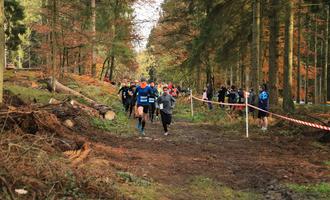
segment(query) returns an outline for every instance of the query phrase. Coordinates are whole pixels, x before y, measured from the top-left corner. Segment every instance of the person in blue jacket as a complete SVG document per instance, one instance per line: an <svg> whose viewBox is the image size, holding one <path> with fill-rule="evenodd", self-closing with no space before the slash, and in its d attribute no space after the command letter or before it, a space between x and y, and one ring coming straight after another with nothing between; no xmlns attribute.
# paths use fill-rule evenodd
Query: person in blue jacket
<svg viewBox="0 0 330 200"><path fill-rule="evenodd" d="M260 126L261 126L263 131L267 131L268 125L268 121L267 116L268 118L268 113L266 112L265 111L269 111L269 94L267 90L267 86L266 84L262 84L259 88L260 92L258 98L258 108L262 109L263 111L259 110L258 115L259 120L260 118Z"/></svg>
<svg viewBox="0 0 330 200"><path fill-rule="evenodd" d="M156 109L156 101L159 95L158 94L158 90L156 86L155 88L155 84L154 81L151 80L150 83L151 93L149 97L149 105L150 103L149 110L149 117L151 122L153 123L154 119L154 117Z"/></svg>
<svg viewBox="0 0 330 200"><path fill-rule="evenodd" d="M138 120L137 127L140 131L141 135L145 135L144 128L145 130L145 125L147 120L149 108L149 97L151 96L152 92L152 90L150 86L148 86L148 85L145 78L141 78L141 80L140 84L136 89L135 94L137 101L137 108L138 114L137 112Z"/></svg>

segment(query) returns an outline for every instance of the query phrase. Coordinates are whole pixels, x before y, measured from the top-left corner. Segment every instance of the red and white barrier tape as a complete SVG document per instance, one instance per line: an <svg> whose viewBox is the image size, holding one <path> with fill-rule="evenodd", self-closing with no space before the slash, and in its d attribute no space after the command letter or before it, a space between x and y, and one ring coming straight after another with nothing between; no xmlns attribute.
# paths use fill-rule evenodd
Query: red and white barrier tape
<svg viewBox="0 0 330 200"><path fill-rule="evenodd" d="M283 119L286 120L296 123L311 127L320 129L330 131L330 127L321 125L308 122L291 118L277 114L264 110L252 105L248 104L249 107L262 111L275 116ZM197 100L200 101L215 104L221 105L234 106L246 106L246 104L241 104L225 103L210 101L201 99L194 96L192 96L192 98Z"/></svg>
<svg viewBox="0 0 330 200"><path fill-rule="evenodd" d="M198 98L194 96L192 96L192 98L197 100L200 101L208 103L216 104L220 105L235 106L245 106L245 104L241 104L227 103L217 102L205 100Z"/></svg>
<svg viewBox="0 0 330 200"><path fill-rule="evenodd" d="M277 114L264 110L252 105L248 104L249 107L262 111L275 116L292 122L316 128L325 130L330 131L330 127L325 126L304 121L291 118Z"/></svg>

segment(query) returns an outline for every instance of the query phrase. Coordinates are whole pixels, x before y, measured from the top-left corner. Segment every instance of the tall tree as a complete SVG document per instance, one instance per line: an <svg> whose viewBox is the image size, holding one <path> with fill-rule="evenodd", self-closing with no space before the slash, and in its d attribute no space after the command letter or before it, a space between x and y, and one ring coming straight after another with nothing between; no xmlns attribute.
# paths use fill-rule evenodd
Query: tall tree
<svg viewBox="0 0 330 200"><path fill-rule="evenodd" d="M91 53L92 57L91 61L92 59L91 73L92 77L95 77L96 75L96 59L95 46L95 42L96 26L96 7L95 0L91 0L92 19L92 42L91 47L92 51Z"/></svg>
<svg viewBox="0 0 330 200"><path fill-rule="evenodd" d="M288 112L292 112L294 109L294 105L291 94L292 87L292 83L293 53L293 37L294 17L293 4L291 0L287 2L286 8L285 27L285 49L284 62L283 93L283 109Z"/></svg>
<svg viewBox="0 0 330 200"><path fill-rule="evenodd" d="M305 90L305 96L304 100L305 104L308 104L309 98L308 100L309 86L309 74L310 56L311 38L310 34L308 34L311 30L310 24L311 26L310 20L308 16L308 13L306 13L306 20L305 20L307 28L306 33L306 56L305 73L305 86L304 84Z"/></svg>
<svg viewBox="0 0 330 200"><path fill-rule="evenodd" d="M314 17L315 22L314 27L315 27L314 32L314 96L313 100L314 104L315 104L319 103L318 96L318 67L317 69L318 63L318 53L317 49L318 41L318 33L317 35L318 29L317 14L315 14Z"/></svg>
<svg viewBox="0 0 330 200"><path fill-rule="evenodd" d="M259 82L259 78L260 58L259 60L260 52L260 0L253 0L253 27L252 31L253 35L252 44L252 62L251 77L250 75L252 82L252 87L255 91L257 89Z"/></svg>
<svg viewBox="0 0 330 200"><path fill-rule="evenodd" d="M3 100L3 73L5 66L5 39L4 24L5 20L4 7L4 0L0 0L0 104L2 104Z"/></svg>
<svg viewBox="0 0 330 200"><path fill-rule="evenodd" d="M325 62L323 66L323 75L322 80L323 78L322 85L322 103L326 103L327 102L328 94L328 74L329 50L329 21L330 5L326 5L326 23L325 40Z"/></svg>
<svg viewBox="0 0 330 200"><path fill-rule="evenodd" d="M270 103L274 105L278 105L278 60L277 62L278 56L278 46L279 24L279 18L278 14L279 6L279 0L271 0L270 3L270 16L269 14L270 22L270 30L269 51L269 77L270 99Z"/></svg>
<svg viewBox="0 0 330 200"><path fill-rule="evenodd" d="M52 89L55 93L55 89L56 77L57 69L56 65L57 65L56 61L57 57L57 53L56 36L56 10L57 0L52 0L52 14L51 31L51 40L52 58L52 70L51 68L52 76Z"/></svg>
<svg viewBox="0 0 330 200"><path fill-rule="evenodd" d="M301 35L302 29L301 16L301 12L302 6L301 8L302 2L302 0L299 0L298 11L298 33L297 50L297 75L296 82L297 80L296 97L296 101L299 105L300 102L300 98L301 80Z"/></svg>

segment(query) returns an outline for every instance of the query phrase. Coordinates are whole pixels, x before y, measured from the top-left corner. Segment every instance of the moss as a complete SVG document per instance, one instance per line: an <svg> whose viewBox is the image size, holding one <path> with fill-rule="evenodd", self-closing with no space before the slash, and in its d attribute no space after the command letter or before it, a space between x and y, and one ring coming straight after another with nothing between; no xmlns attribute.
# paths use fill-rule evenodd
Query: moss
<svg viewBox="0 0 330 200"><path fill-rule="evenodd" d="M61 94L56 93L52 93L46 90L36 89L19 86L17 85L5 84L4 89L9 91L12 94L17 96L24 102L28 104L33 102L35 101L38 103L47 104L51 98L54 98L59 100L63 100L69 96Z"/></svg>
<svg viewBox="0 0 330 200"><path fill-rule="evenodd" d="M301 193L305 195L311 196L316 199L329 199L330 197L330 183L320 183L316 184L301 185L295 184L287 184L288 187L292 190L296 192Z"/></svg>

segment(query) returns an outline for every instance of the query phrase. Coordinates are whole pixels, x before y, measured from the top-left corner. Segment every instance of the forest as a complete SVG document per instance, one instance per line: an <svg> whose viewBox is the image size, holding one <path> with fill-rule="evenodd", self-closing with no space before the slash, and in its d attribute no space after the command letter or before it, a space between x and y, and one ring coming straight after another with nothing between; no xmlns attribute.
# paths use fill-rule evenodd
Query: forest
<svg viewBox="0 0 330 200"><path fill-rule="evenodd" d="M25 199L187 199L295 200L330 199L330 69L329 34L330 0L69 0L0 0L0 199L12 200Z"/></svg>

